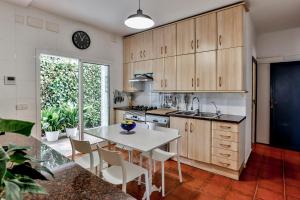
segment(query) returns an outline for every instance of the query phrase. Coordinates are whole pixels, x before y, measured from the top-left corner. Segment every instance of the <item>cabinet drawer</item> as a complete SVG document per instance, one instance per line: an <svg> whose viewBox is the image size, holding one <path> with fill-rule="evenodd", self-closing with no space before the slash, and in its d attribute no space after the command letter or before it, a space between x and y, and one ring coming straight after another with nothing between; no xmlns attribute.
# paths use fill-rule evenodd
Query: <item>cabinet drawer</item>
<svg viewBox="0 0 300 200"><path fill-rule="evenodd" d="M232 123L218 122L213 122L213 129L216 130L228 131L235 132L239 132L239 125L237 124Z"/></svg>
<svg viewBox="0 0 300 200"><path fill-rule="evenodd" d="M212 163L219 166L230 169L235 170L239 170L238 162L236 161L231 160L223 158L221 158L217 156L212 156Z"/></svg>
<svg viewBox="0 0 300 200"><path fill-rule="evenodd" d="M240 133L236 132L224 131L217 130L213 130L212 132L213 134L213 138L216 138L222 140L237 142L239 141L239 137L238 134Z"/></svg>
<svg viewBox="0 0 300 200"><path fill-rule="evenodd" d="M215 138L212 139L213 143L212 141L213 147L215 147L225 149L233 151L238 151L238 143L236 142L222 140Z"/></svg>
<svg viewBox="0 0 300 200"><path fill-rule="evenodd" d="M227 150L219 148L214 147L213 149L212 147L212 152L213 156L217 156L222 158L231 160L238 161L238 152L233 151L229 150Z"/></svg>

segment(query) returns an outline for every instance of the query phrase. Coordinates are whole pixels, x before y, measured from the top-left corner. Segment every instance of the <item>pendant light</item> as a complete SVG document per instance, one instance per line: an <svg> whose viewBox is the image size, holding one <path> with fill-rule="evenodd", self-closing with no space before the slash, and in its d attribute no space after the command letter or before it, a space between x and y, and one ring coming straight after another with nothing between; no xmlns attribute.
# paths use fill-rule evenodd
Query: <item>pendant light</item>
<svg viewBox="0 0 300 200"><path fill-rule="evenodd" d="M139 9L138 9L136 14L130 15L125 21L125 25L128 27L135 29L146 29L152 27L154 24L154 22L150 16L143 14L143 12L140 8L140 0L139 1Z"/></svg>

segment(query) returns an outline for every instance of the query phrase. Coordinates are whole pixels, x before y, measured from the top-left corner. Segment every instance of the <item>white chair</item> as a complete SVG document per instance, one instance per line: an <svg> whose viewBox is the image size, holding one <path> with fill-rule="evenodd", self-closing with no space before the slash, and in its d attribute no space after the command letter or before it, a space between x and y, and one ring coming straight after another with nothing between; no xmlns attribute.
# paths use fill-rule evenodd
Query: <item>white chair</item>
<svg viewBox="0 0 300 200"><path fill-rule="evenodd" d="M161 185L162 191L162 195L164 198L165 194L165 186L164 167L164 162L175 156L177 156L178 169L179 177L179 181L182 182L182 177L180 159L178 153L178 139L176 142L177 153L164 151L158 148L152 151L152 158L154 161L154 165L152 166L155 166L155 161L157 161L161 162L161 166L162 182L162 187ZM163 132L167 134L170 133L174 133L179 134L179 131L176 129L160 127L156 126L155 129L155 130ZM143 161L143 157L147 157L149 160L150 154L149 152L142 152L144 153L140 154L140 166L142 166ZM141 181L141 178L139 178L139 185Z"/></svg>
<svg viewBox="0 0 300 200"><path fill-rule="evenodd" d="M149 184L148 171L145 169L137 165L128 162L122 159L121 152L116 151L112 151L104 149L97 145L97 147L100 159L100 177L101 177L106 181L112 183L110 184L118 185L122 185L122 189L126 194L126 187L127 183L143 175L145 176L146 196L147 200L150 200L149 195ZM106 161L110 166L106 168L103 168L103 161Z"/></svg>
<svg viewBox="0 0 300 200"><path fill-rule="evenodd" d="M123 145L119 144L117 144L116 147L120 149L128 151L128 160L131 164L132 162L132 156L133 148ZM144 123L136 123L136 128L141 128L148 129L148 124Z"/></svg>
<svg viewBox="0 0 300 200"><path fill-rule="evenodd" d="M88 169L92 172L93 172L95 168L95 172L96 174L98 164L99 166L100 161L99 156L97 151L92 151L91 145L89 141L81 141L70 138L69 138L71 143L72 149L72 160L81 166L86 169ZM84 155L81 156L77 159L75 159L76 151L86 155Z"/></svg>

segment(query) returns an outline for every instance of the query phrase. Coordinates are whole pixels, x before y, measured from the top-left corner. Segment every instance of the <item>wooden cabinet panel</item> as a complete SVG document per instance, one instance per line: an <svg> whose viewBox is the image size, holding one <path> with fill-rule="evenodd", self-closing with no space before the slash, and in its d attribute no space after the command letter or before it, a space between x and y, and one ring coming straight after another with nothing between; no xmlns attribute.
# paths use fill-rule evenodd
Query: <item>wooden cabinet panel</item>
<svg viewBox="0 0 300 200"><path fill-rule="evenodd" d="M214 148L215 147L225 149L233 151L238 151L238 143L236 142L227 141L218 139L217 138L213 138L212 143Z"/></svg>
<svg viewBox="0 0 300 200"><path fill-rule="evenodd" d="M164 88L164 59L162 58L158 59L153 60L153 90L163 90Z"/></svg>
<svg viewBox="0 0 300 200"><path fill-rule="evenodd" d="M211 121L206 120L202 120L190 119L189 122L189 129L190 131L188 135L188 158L191 159L203 162L210 163L211 161Z"/></svg>
<svg viewBox="0 0 300 200"><path fill-rule="evenodd" d="M212 132L213 138L219 139L222 140L237 142L239 141L239 136L238 132L223 131L217 130L213 130Z"/></svg>
<svg viewBox="0 0 300 200"><path fill-rule="evenodd" d="M217 67L217 78L218 76L217 90L222 90L226 91L227 90L231 91L238 90L243 90L244 88L243 61L243 55L242 51L243 51L242 47L238 47L236 48L232 48L228 49L218 50Z"/></svg>
<svg viewBox="0 0 300 200"><path fill-rule="evenodd" d="M214 130L227 131L234 132L238 132L240 131L240 127L239 124L232 123L220 122L213 122L213 128Z"/></svg>
<svg viewBox="0 0 300 200"><path fill-rule="evenodd" d="M188 119L183 118L171 117L170 120L170 127L173 128L178 129L181 136L179 140L179 152L180 156L187 157L188 155L188 134L189 130ZM174 145L171 144L171 146L173 146L171 149L172 153L174 151Z"/></svg>
<svg viewBox="0 0 300 200"><path fill-rule="evenodd" d="M231 8L221 11L217 13L218 29L218 48L221 49L227 48L238 47L243 46L243 20L244 8L243 5Z"/></svg>
<svg viewBox="0 0 300 200"><path fill-rule="evenodd" d="M115 110L115 122L116 124L121 123L124 119L125 111L121 110Z"/></svg>
<svg viewBox="0 0 300 200"><path fill-rule="evenodd" d="M163 30L164 30L164 57L175 56L176 54L176 24L166 26Z"/></svg>
<svg viewBox="0 0 300 200"><path fill-rule="evenodd" d="M238 153L238 152L227 150L219 148L217 148L213 147L212 150L212 155L214 156L218 156L218 157L227 159L231 160L238 161L239 158Z"/></svg>
<svg viewBox="0 0 300 200"><path fill-rule="evenodd" d="M195 52L195 23L194 19L190 19L180 22L177 23L177 55L179 55L193 53Z"/></svg>
<svg viewBox="0 0 300 200"><path fill-rule="evenodd" d="M217 20L216 13L212 13L210 14L204 15L197 18L196 19L196 52L200 52L207 51L216 50L217 48Z"/></svg>
<svg viewBox="0 0 300 200"><path fill-rule="evenodd" d="M143 45L142 54L142 60L147 60L152 59L153 55L152 57L153 46L152 48L153 40L153 31L146 31L148 32L144 32L142 38L143 36L143 42L142 47Z"/></svg>
<svg viewBox="0 0 300 200"><path fill-rule="evenodd" d="M146 61L141 61L133 63L133 74L142 74L151 73L153 72L152 67L152 60L148 60Z"/></svg>
<svg viewBox="0 0 300 200"><path fill-rule="evenodd" d="M177 83L176 78L177 80L177 75L176 77L177 71L176 56L172 56L174 57L168 57L164 58L164 80L165 78L164 86L164 90L176 90Z"/></svg>
<svg viewBox="0 0 300 200"><path fill-rule="evenodd" d="M193 54L187 54L189 55L185 55L177 56L177 90L181 90L186 91L190 90L191 91L195 90L195 55Z"/></svg>
<svg viewBox="0 0 300 200"><path fill-rule="evenodd" d="M131 41L130 42L130 38L125 38L123 41L123 51L124 63L129 63L131 60L130 43Z"/></svg>
<svg viewBox="0 0 300 200"><path fill-rule="evenodd" d="M216 90L217 83L216 78L217 74L216 51L210 51L208 52L196 53L196 90Z"/></svg>
<svg viewBox="0 0 300 200"><path fill-rule="evenodd" d="M123 90L126 91L131 92L136 90L133 85L134 84L128 81L133 78L133 63L125 63L123 66Z"/></svg>
<svg viewBox="0 0 300 200"><path fill-rule="evenodd" d="M153 30L153 57L154 59L159 58L165 57L164 56L164 28L160 28Z"/></svg>
<svg viewBox="0 0 300 200"><path fill-rule="evenodd" d="M212 163L219 166L230 169L235 170L239 170L239 163L237 161L231 160L224 158L223 158L216 156L213 155L212 158Z"/></svg>

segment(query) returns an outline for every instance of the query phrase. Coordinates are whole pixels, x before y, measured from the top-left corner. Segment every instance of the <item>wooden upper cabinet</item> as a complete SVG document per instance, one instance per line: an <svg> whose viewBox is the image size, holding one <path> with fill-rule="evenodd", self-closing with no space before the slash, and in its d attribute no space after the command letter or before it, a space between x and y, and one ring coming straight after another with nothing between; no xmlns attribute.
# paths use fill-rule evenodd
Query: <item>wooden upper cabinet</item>
<svg viewBox="0 0 300 200"><path fill-rule="evenodd" d="M210 13L196 18L196 52L200 52L207 51L216 50L217 48L217 14L215 13Z"/></svg>
<svg viewBox="0 0 300 200"><path fill-rule="evenodd" d="M242 6L233 7L233 8L226 9L217 13L218 29L218 49L237 47L243 46L243 33L244 25L243 20L244 10L244 6L240 5Z"/></svg>
<svg viewBox="0 0 300 200"><path fill-rule="evenodd" d="M164 28L158 28L154 30L153 31L153 57L154 59L159 58L165 57L164 56Z"/></svg>
<svg viewBox="0 0 300 200"><path fill-rule="evenodd" d="M149 60L145 61L140 61L133 63L133 74L140 74L153 73L152 66L152 60Z"/></svg>
<svg viewBox="0 0 300 200"><path fill-rule="evenodd" d="M212 139L211 132L211 121L205 120L190 119L189 122L188 146L188 158L191 159L203 162L210 163L211 161L211 143Z"/></svg>
<svg viewBox="0 0 300 200"><path fill-rule="evenodd" d="M158 59L153 60L153 90L163 90L164 88L164 59L162 58Z"/></svg>
<svg viewBox="0 0 300 200"><path fill-rule="evenodd" d="M190 19L180 22L177 23L177 55L187 54L194 53L195 51L195 21L192 17L192 19Z"/></svg>
<svg viewBox="0 0 300 200"><path fill-rule="evenodd" d="M153 30L153 58L160 58L164 57L175 56L176 54L176 24L172 24L165 27L160 28Z"/></svg>
<svg viewBox="0 0 300 200"><path fill-rule="evenodd" d="M133 63L125 63L123 66L123 90L128 92L132 92L138 90L134 87L133 83L129 82L129 80L133 78Z"/></svg>
<svg viewBox="0 0 300 200"><path fill-rule="evenodd" d="M217 63L217 77L218 81L217 86L217 90L226 91L240 91L244 90L244 82L243 61L243 47L236 47L238 48L233 48L218 50Z"/></svg>
<svg viewBox="0 0 300 200"><path fill-rule="evenodd" d="M171 56L173 57L168 57L164 58L164 77L165 81L164 82L164 90L176 90L177 84L177 80L176 82L177 76L176 77L177 71L177 62L176 64L177 59L176 56Z"/></svg>
<svg viewBox="0 0 300 200"><path fill-rule="evenodd" d="M153 32L152 30L150 31L144 32L143 35L143 42L142 46L143 46L142 52L143 50L142 56L143 56L142 60L148 60L153 58L152 52L153 50L152 43L153 45Z"/></svg>
<svg viewBox="0 0 300 200"><path fill-rule="evenodd" d="M216 51L207 51L209 52L196 53L196 90L200 91L204 91L206 90L211 91L216 90L217 83L216 79L217 67L217 55Z"/></svg>
<svg viewBox="0 0 300 200"><path fill-rule="evenodd" d="M130 41L131 43L129 36L128 38L124 38L123 43L123 55L124 63L128 63L131 62L131 58L130 45Z"/></svg>
<svg viewBox="0 0 300 200"><path fill-rule="evenodd" d="M194 91L195 89L195 54L187 54L189 55L185 55L177 56L177 90L188 91Z"/></svg>

